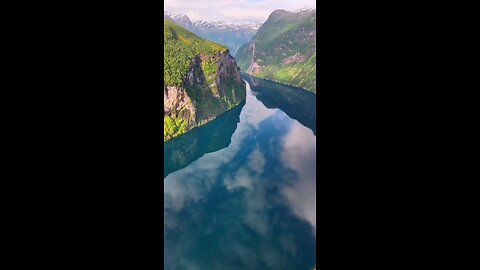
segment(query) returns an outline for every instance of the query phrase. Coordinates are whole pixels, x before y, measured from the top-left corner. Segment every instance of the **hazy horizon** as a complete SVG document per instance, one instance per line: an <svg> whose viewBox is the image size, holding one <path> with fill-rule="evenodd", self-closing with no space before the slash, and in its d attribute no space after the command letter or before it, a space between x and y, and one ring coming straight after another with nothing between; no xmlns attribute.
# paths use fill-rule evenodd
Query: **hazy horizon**
<svg viewBox="0 0 480 270"><path fill-rule="evenodd" d="M208 21L219 21L239 23L262 23L266 21L268 17L274 10L281 9L289 11L295 11L304 8L316 8L316 0L226 0L220 0L216 1L208 0L164 0L164 11L167 11L178 14L186 14L192 22L203 20Z"/></svg>

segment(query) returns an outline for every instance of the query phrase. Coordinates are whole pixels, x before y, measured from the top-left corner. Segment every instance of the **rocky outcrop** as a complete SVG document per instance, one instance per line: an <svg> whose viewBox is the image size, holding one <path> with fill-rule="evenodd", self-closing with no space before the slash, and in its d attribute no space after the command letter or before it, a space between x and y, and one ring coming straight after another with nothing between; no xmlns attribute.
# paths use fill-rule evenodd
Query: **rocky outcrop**
<svg viewBox="0 0 480 270"><path fill-rule="evenodd" d="M240 74L240 70L236 63L234 58L227 52L228 53L222 53L220 56L219 67L218 76L217 80L219 84L231 78L233 78L235 81L239 83L243 82L241 77Z"/></svg>
<svg viewBox="0 0 480 270"><path fill-rule="evenodd" d="M164 141L171 139L211 120L240 104L245 98L245 84L240 75L240 70L232 56L227 52L215 54L201 54L191 60L190 66L187 73L184 78L182 86L164 86Z"/></svg>
<svg viewBox="0 0 480 270"><path fill-rule="evenodd" d="M196 109L195 108L192 101L185 91L178 87L172 86L164 86L164 116L167 115L174 119L180 118L187 119L189 123L195 124Z"/></svg>
<svg viewBox="0 0 480 270"><path fill-rule="evenodd" d="M213 119L241 103L245 99L246 87L240 76L240 70L226 47L201 38L170 20L164 20L164 141L171 139L184 133Z"/></svg>

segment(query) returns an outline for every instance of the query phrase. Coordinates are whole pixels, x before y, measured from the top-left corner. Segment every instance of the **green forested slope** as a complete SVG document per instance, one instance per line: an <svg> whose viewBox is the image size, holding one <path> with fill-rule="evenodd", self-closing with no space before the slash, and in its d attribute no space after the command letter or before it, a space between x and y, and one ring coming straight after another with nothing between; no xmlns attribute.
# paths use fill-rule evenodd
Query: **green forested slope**
<svg viewBox="0 0 480 270"><path fill-rule="evenodd" d="M208 54L226 52L227 48L218 44L204 40L176 24L172 20L164 19L164 85L175 86L181 86L183 82L183 77L187 72L190 67L192 59L201 54ZM205 75L209 75L216 71L212 66L213 62L206 63L207 67L212 67L206 70L207 74Z"/></svg>
<svg viewBox="0 0 480 270"><path fill-rule="evenodd" d="M277 10L271 14L268 19L259 30L251 42L246 44L240 48L236 55L239 66L245 71L255 76L296 86L315 92L316 92L316 11L294 13L281 10Z"/></svg>
<svg viewBox="0 0 480 270"><path fill-rule="evenodd" d="M195 127L203 124L241 103L245 98L245 84L240 78L239 71L235 61L228 53L228 49L218 44L202 39L166 18L164 26L164 141L180 135Z"/></svg>

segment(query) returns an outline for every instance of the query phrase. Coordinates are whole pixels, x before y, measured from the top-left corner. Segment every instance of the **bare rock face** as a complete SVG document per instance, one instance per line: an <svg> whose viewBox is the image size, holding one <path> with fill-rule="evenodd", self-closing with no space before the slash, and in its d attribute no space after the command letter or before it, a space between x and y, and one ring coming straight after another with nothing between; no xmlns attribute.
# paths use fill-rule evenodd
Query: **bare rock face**
<svg viewBox="0 0 480 270"><path fill-rule="evenodd" d="M186 83L191 86L204 84L206 80L201 66L202 60L203 59L199 56L195 57L197 58L192 59L188 73L187 72L185 83Z"/></svg>
<svg viewBox="0 0 480 270"><path fill-rule="evenodd" d="M232 80L237 84L245 86L245 85L240 75L240 69L237 65L233 57L228 53L222 53L220 56L220 60L218 64L218 74L215 81L219 91L220 95L219 97L227 95L227 91L231 91L231 89L228 89L226 82Z"/></svg>
<svg viewBox="0 0 480 270"><path fill-rule="evenodd" d="M254 62L251 66L249 72L251 74L255 76L255 75L260 74L261 74L262 70L263 70L261 65L260 65L256 62Z"/></svg>
<svg viewBox="0 0 480 270"><path fill-rule="evenodd" d="M219 85L220 84L230 78L236 79L235 80L239 83L243 82L240 76L240 70L235 61L233 57L228 53L222 53L220 58L218 75L217 80Z"/></svg>
<svg viewBox="0 0 480 270"><path fill-rule="evenodd" d="M181 117L188 120L188 122L194 124L196 116L196 110L190 98L185 91L178 87L172 86L164 86L164 116L168 114L171 118L175 119Z"/></svg>
<svg viewBox="0 0 480 270"><path fill-rule="evenodd" d="M240 70L235 60L228 52L211 55L200 55L192 59L188 71L183 80L183 86L164 86L164 141L175 137L189 130L214 119L221 114L240 104L246 98L246 86L240 75Z"/></svg>

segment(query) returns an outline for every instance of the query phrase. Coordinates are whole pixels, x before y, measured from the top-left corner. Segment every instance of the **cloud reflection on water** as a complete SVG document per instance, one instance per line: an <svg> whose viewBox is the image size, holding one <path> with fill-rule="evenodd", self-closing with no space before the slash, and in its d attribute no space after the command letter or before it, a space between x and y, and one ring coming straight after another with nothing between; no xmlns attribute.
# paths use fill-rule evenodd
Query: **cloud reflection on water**
<svg viewBox="0 0 480 270"><path fill-rule="evenodd" d="M213 183L218 176L218 169L232 160L239 150L245 138L249 136L254 129L258 129L258 125L263 121L275 113L276 109L268 109L262 105L253 95L248 94L246 100L246 104L240 116L240 121L235 132L232 136L232 142L228 147L213 153L206 154L201 158L190 164L189 166L170 175L164 180L164 193L166 198L165 208L177 212L184 206L187 201L191 201L196 202L209 191ZM251 157L258 159L249 162L255 166L259 166L256 162L261 162L261 158L263 158L259 152L254 152ZM247 92L251 91L247 83Z"/></svg>
<svg viewBox="0 0 480 270"><path fill-rule="evenodd" d="M283 187L281 191L288 201L292 209L295 214L309 222L313 229L314 234L316 235L316 142L315 137L310 131L306 129L297 122L292 127L289 133L284 139L284 148L281 155L281 158L286 166L298 173L298 179L292 183Z"/></svg>
<svg viewBox="0 0 480 270"><path fill-rule="evenodd" d="M280 110L267 108L249 92L245 106L240 115L240 121L233 135L230 146L215 152L206 154L186 167L167 176L164 181L164 206L165 258L167 269L243 269L291 269L294 265L305 264L304 256L314 256L314 244L298 242L303 232L294 230L291 219L295 216L307 222L315 229L315 170L310 168L315 162L315 137L310 130L290 118ZM267 131L276 136L265 141L258 138ZM281 155L275 159L269 158L274 151ZM211 251L199 251L204 246L208 246ZM289 215L284 206L292 211L293 215ZM309 250L301 250L306 246L310 246ZM209 257L215 260L204 260Z"/></svg>

